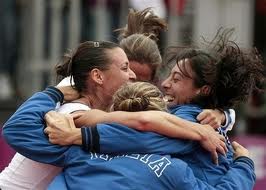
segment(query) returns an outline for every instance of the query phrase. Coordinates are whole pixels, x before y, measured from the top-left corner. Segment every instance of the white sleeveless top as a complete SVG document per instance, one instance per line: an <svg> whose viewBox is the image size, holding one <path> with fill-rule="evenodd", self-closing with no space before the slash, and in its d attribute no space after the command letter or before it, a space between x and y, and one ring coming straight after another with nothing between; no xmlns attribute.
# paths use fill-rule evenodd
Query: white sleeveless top
<svg viewBox="0 0 266 190"><path fill-rule="evenodd" d="M0 188L3 190L45 190L56 175L61 172L62 168L47 164L40 163L29 159L25 157L18 153L17 152L9 164L0 174ZM73 102L64 104L55 110L61 113L71 113L75 111L79 111L90 110L89 106L79 103Z"/></svg>

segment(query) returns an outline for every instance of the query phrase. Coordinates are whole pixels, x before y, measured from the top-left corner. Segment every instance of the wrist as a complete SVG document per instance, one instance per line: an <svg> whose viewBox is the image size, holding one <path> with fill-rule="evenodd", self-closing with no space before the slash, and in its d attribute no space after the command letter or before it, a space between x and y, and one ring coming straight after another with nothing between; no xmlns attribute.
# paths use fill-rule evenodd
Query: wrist
<svg viewBox="0 0 266 190"><path fill-rule="evenodd" d="M71 136L71 141L73 145L82 145L82 141L81 130L80 128L73 128L73 130Z"/></svg>
<svg viewBox="0 0 266 190"><path fill-rule="evenodd" d="M192 125L191 128L193 132L194 136L193 134L194 140L200 141L202 141L206 140L208 135L206 130L205 127L195 123L195 124Z"/></svg>
<svg viewBox="0 0 266 190"><path fill-rule="evenodd" d="M209 131L208 132L208 127L206 126L200 126L202 127L197 127L198 131L197 131L199 138L198 140L200 141L204 141L208 139ZM212 129L211 126L210 128Z"/></svg>

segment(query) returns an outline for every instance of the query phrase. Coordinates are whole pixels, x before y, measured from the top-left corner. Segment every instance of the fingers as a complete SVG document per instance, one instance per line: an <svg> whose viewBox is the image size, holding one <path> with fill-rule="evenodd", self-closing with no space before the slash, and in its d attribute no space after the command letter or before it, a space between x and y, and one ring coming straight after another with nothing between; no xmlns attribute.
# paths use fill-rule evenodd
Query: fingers
<svg viewBox="0 0 266 190"><path fill-rule="evenodd" d="M76 127L74 123L74 120L72 115L68 115L65 117L67 117L70 128L75 128Z"/></svg>
<svg viewBox="0 0 266 190"><path fill-rule="evenodd" d="M232 144L233 149L236 151L238 150L236 149L244 148L244 147L235 141L233 141Z"/></svg>
<svg viewBox="0 0 266 190"><path fill-rule="evenodd" d="M209 111L204 110L206 111L201 112L197 117L196 119L201 122L202 120L206 118L209 113L207 112Z"/></svg>
<svg viewBox="0 0 266 190"><path fill-rule="evenodd" d="M248 149L247 149L238 143L234 141L233 143L232 141L232 146L234 150L234 157L235 159L239 157L244 156L249 157L250 155Z"/></svg>
<svg viewBox="0 0 266 190"><path fill-rule="evenodd" d="M44 133L48 135L49 133L49 127L47 127L44 129Z"/></svg>
<svg viewBox="0 0 266 190"><path fill-rule="evenodd" d="M49 126L48 126L44 129L44 133L48 135L49 137L49 133L50 135L53 131L53 128L52 128Z"/></svg>
<svg viewBox="0 0 266 190"><path fill-rule="evenodd" d="M219 135L219 139L224 142L226 142L226 140L224 136L223 135Z"/></svg>
<svg viewBox="0 0 266 190"><path fill-rule="evenodd" d="M71 114L74 120L78 119L79 118L84 115L84 112L75 112Z"/></svg>
<svg viewBox="0 0 266 190"><path fill-rule="evenodd" d="M60 114L54 111L48 111L50 112L46 113L44 118L45 120L48 125L52 125L54 123L59 119L62 118L62 114Z"/></svg>
<svg viewBox="0 0 266 190"><path fill-rule="evenodd" d="M50 112L46 113L44 118L47 122L48 119L50 121L52 118L53 120L53 115L55 111L48 111Z"/></svg>
<svg viewBox="0 0 266 190"><path fill-rule="evenodd" d="M204 125L204 124L208 124L212 126L213 127L215 126L216 128L219 127L219 123L215 116L212 114L211 113L209 110L204 110L204 111L200 113L197 117L197 119L200 123Z"/></svg>
<svg viewBox="0 0 266 190"><path fill-rule="evenodd" d="M220 123L219 122L215 117L209 116L200 121L200 123L204 125L207 124L211 126L215 129L219 127L220 127Z"/></svg>
<svg viewBox="0 0 266 190"><path fill-rule="evenodd" d="M225 156L228 151L226 144L225 145L226 140L224 136L223 135L219 135L219 138L221 142L220 143L219 148L218 146L217 151L224 155Z"/></svg>
<svg viewBox="0 0 266 190"><path fill-rule="evenodd" d="M220 128L221 122L219 118L216 114L216 111L207 109L204 110L204 111L200 113L197 117L197 119L200 123L204 125L205 124L211 125L214 129L218 128L219 126Z"/></svg>
<svg viewBox="0 0 266 190"><path fill-rule="evenodd" d="M216 151L215 151L211 153L212 157L212 160L214 164L218 165L218 155Z"/></svg>
<svg viewBox="0 0 266 190"><path fill-rule="evenodd" d="M215 118L207 117L200 121L201 124L208 124L214 121L214 119Z"/></svg>
<svg viewBox="0 0 266 190"><path fill-rule="evenodd" d="M218 152L224 155L225 157L226 155L227 149L225 144L223 143L221 144L217 147L217 152Z"/></svg>
<svg viewBox="0 0 266 190"><path fill-rule="evenodd" d="M207 123L211 126L213 127L211 128L218 129L216 128L220 127L220 122L219 124L218 120L214 119L216 120L210 121L210 123Z"/></svg>

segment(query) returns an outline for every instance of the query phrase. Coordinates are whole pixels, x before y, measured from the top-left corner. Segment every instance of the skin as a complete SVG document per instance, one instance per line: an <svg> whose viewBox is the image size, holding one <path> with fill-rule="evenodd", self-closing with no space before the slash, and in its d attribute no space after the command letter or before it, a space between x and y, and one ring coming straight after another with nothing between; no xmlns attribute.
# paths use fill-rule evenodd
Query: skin
<svg viewBox="0 0 266 190"><path fill-rule="evenodd" d="M135 73L137 77L136 78L137 81L142 81L147 82L152 81L152 66L150 64L146 63L140 63L136 61L130 61L130 67L134 73Z"/></svg>
<svg viewBox="0 0 266 190"><path fill-rule="evenodd" d="M108 119L104 118L103 120L104 116L95 123L99 123L104 121L107 122L117 122L139 130L144 130L158 132L158 133L172 137L184 138L194 136L195 140L199 140L206 139L202 141L208 142L207 138L202 134L198 136L192 133L188 134L183 134L182 129L181 131L174 128L169 128L170 124L165 122L161 122L161 120L157 120L153 119L153 124L151 121L147 121L141 120L142 116L146 114L144 111L142 115L136 116L135 119L137 118L142 123L133 123L136 125L132 125L129 121L131 120L125 115L122 117L122 113L120 113L118 119L114 121L115 115L114 115ZM80 130L74 130L69 132L70 136L61 138L65 140L63 144L58 140L56 136L61 137L63 132L59 130L53 130L48 126L45 130L47 134L53 134L50 139L53 143L57 143L62 145L73 144L81 144L81 139ZM113 61L115 64L112 65L116 66L111 68L114 70L108 71L107 76L105 81L111 80L113 75L119 76L120 72L124 71L128 69L128 64L125 63L126 58L122 56L119 57L115 56ZM196 88L193 83L193 80L189 78L185 78L187 80L179 80L183 81L174 87L173 92L177 90L181 89L181 94L188 94L188 97L192 97L196 94L194 92L198 92L200 90ZM176 83L176 78L180 77L184 78L181 73L176 65L173 69L170 75L164 83L167 88L171 89L173 80ZM210 145L202 145L212 152L214 160L218 160L217 159L216 147L212 146L211 150L208 146ZM132 68L140 72L140 68L144 65L136 62L130 63L134 65ZM218 150L223 153L226 151L226 147L220 144ZM127 80L117 78L117 84L120 84ZM85 123L85 119L89 117L87 115L86 117L82 117L81 122L83 119L83 124L89 122L88 119ZM146 70L152 71L147 64ZM181 126L183 125L179 123L175 123L175 125ZM183 102L178 99L178 100L174 102ZM186 128L191 125L185 124ZM203 119L208 116L209 117L208 113ZM110 91L115 88L111 87ZM151 125L143 125L148 123ZM94 114L97 115L104 115L102 114ZM122 118L126 118L128 119L123 120ZM143 129L138 127L143 126ZM168 126L165 128L161 126ZM117 54L122 52L118 51ZM132 112L130 116L133 116ZM163 119L162 117L162 121L166 121ZM196 132L198 134L200 130ZM210 144L209 142L204 144ZM196 129L201 129L200 127ZM58 133L55 135L56 131ZM118 62L121 64L117 64ZM193 93L189 93L192 91ZM75 133L75 135L72 134Z"/></svg>
<svg viewBox="0 0 266 190"><path fill-rule="evenodd" d="M226 146L224 143L224 137L215 132L214 129L209 126L202 126L199 124L187 121L165 112L155 111L131 112L106 112L99 110L89 110L91 111L80 112L73 115L66 115L51 111L45 115L47 126L44 131L48 135L50 143L62 145L70 145L72 144L81 145L82 141L81 130L74 125L73 116L77 126L83 126L85 125L94 126L98 123L116 122L141 131L153 131L171 137L185 139L198 140L205 149L211 152L214 163L218 164L218 156L216 150L224 155L227 150Z"/></svg>
<svg viewBox="0 0 266 190"><path fill-rule="evenodd" d="M224 113L219 110L217 110L205 109L203 112L198 115L197 119L201 124L206 125L206 124L210 125L215 129L219 127L223 124L225 123L225 117ZM128 62L130 62L130 67L135 74L136 74L136 80L139 81L152 81L152 74L153 70L151 64L146 63L142 63L132 60ZM195 88L191 79L187 78L187 80L183 81L184 85L190 85L191 88ZM171 75L165 80L165 81L162 85L168 86L171 80ZM170 73L174 72L175 66ZM174 77L180 78L180 76L176 76ZM183 85L179 83L180 86ZM183 88L181 87L179 87L179 88ZM170 81L166 81L169 80L170 80Z"/></svg>
<svg viewBox="0 0 266 190"><path fill-rule="evenodd" d="M180 119L175 116L162 112L148 112L130 113L130 114L122 112L118 113L95 113L94 114L95 110L84 113L83 117L78 118L75 122L80 124L77 126L86 125L94 125L101 122L117 122L136 129L146 131L153 131L165 135L178 138L187 139L199 140L204 147L211 152L216 163L218 156L216 150L224 154L226 150L226 146L220 141L221 137L216 134L209 126L201 127L196 127L193 125L199 125L194 123L188 122ZM75 144L81 144L81 134L80 129L74 128L68 131L69 136L64 136L64 128L60 127L56 127L57 123L51 124L55 121L50 122L47 118L48 127L44 131L49 134L50 142L62 145ZM57 119L61 117L58 114ZM60 142L60 139L63 139L63 142ZM55 116L58 113L54 113ZM61 86L61 91L63 90Z"/></svg>
<svg viewBox="0 0 266 190"><path fill-rule="evenodd" d="M112 96L119 87L127 82L136 80L136 76L134 72L130 68L128 59L124 51L120 48L113 48L115 49L106 50L108 55L111 62L107 70L100 70L97 68L93 69L88 73L87 84L87 89L82 93L80 98L74 101L83 103L90 106L91 108L95 108L105 110L107 110L111 104Z"/></svg>
<svg viewBox="0 0 266 190"><path fill-rule="evenodd" d="M66 115L58 113L54 111L50 111L45 115L45 119L47 123L47 126L45 130L49 137L49 141L54 144L65 145L69 145L74 143L75 144L79 145L83 142L75 141L80 134L80 130L76 127L74 122L73 117L77 119L81 117L83 115L88 119L87 123L91 122L93 124L98 123L98 118L94 116L96 116L101 117L101 121L104 116L106 121L108 121L108 117L110 118L114 112L109 113L99 110L94 110L86 112L85 112L81 114L77 113L73 115ZM250 157L249 152L247 149L238 143L234 141L232 144L234 151L234 159L235 159L242 156ZM128 118L126 119L129 125L134 126L135 124L133 123L139 122L136 119L130 120L130 117L133 118L131 114L138 114L138 112L131 112L133 113L129 114L128 113ZM152 114L163 113L165 112L151 111L152 112L148 111L144 112L139 112L141 114L137 116L140 116L149 112ZM126 114L126 112L119 112L119 114ZM66 129L70 132L66 133L65 134L65 130ZM73 132L78 130L78 133ZM64 135L69 134L69 137ZM138 128L138 129L143 130L143 129ZM173 129L176 128L175 126ZM159 120L161 119L160 117ZM190 123L189 121L188 124Z"/></svg>
<svg viewBox="0 0 266 190"><path fill-rule="evenodd" d="M201 88L199 88L194 85L193 77L193 73L188 63L186 63L185 64L188 72L191 77L187 77L183 75L179 68L177 64L173 67L169 76L166 80L162 82L162 86L164 90L169 103L169 106L177 105L190 103L192 99L196 96L200 94L201 90ZM181 65L183 61L184 62L184 60L182 60L177 63ZM186 59L185 62L187 62L187 60Z"/></svg>
<svg viewBox="0 0 266 190"><path fill-rule="evenodd" d="M116 49L108 50L108 53L111 58L111 64L109 69L105 71L103 71L103 84L102 82L103 89L106 93L107 94L107 98L105 99L111 98L113 94L117 91L118 88L127 82L130 81L136 80L136 74L131 70L129 61L124 51L120 48L114 48ZM108 82L108 81L112 81L113 82Z"/></svg>

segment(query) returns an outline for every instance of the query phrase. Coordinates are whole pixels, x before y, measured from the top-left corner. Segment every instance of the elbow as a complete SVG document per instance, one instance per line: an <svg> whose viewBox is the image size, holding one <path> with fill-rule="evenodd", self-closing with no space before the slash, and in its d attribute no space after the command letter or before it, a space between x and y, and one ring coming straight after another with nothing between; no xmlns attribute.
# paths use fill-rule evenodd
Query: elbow
<svg viewBox="0 0 266 190"><path fill-rule="evenodd" d="M11 133L10 128L9 130L8 126L4 125L6 126L3 126L2 131L2 135L7 143L10 145L11 142L12 144L12 135L10 135Z"/></svg>

